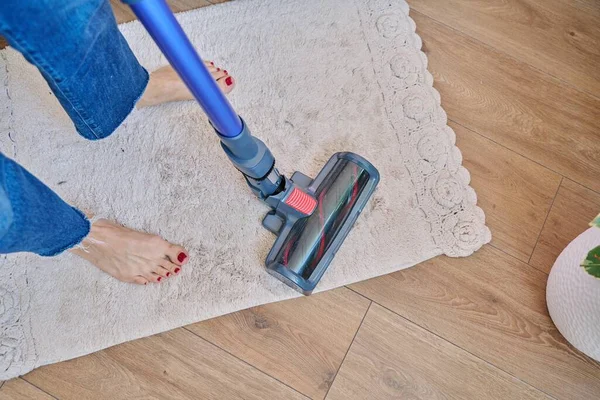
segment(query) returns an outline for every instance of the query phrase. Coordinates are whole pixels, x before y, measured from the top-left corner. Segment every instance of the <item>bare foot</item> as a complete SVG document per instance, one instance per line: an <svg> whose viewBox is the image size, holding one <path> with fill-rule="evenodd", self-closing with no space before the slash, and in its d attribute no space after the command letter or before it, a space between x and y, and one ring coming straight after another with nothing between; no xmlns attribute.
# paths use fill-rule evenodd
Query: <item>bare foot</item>
<svg viewBox="0 0 600 400"><path fill-rule="evenodd" d="M173 68L169 65L161 68L151 73L147 87L144 93L138 102L136 107L141 108L156 105L168 102L190 100L194 98ZM215 66L214 63L205 61L205 63L218 85L225 94L231 93L235 85L235 80L229 75L227 71Z"/></svg>
<svg viewBox="0 0 600 400"><path fill-rule="evenodd" d="M101 219L93 223L89 234L78 247L69 251L87 260L105 272L121 281L146 285L149 282L159 282L173 275L179 274L189 255L184 248L170 243L157 236L135 231L103 219Z"/></svg>

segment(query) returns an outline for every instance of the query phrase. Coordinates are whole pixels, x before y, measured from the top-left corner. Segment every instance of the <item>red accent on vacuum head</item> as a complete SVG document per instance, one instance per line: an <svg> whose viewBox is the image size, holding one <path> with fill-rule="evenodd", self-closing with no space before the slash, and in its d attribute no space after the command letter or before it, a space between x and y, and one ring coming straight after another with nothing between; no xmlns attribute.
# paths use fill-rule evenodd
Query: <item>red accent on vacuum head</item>
<svg viewBox="0 0 600 400"><path fill-rule="evenodd" d="M308 194L297 188L294 188L290 194L284 202L286 204L300 212L304 214L309 215L314 211L317 205L317 201L313 197Z"/></svg>

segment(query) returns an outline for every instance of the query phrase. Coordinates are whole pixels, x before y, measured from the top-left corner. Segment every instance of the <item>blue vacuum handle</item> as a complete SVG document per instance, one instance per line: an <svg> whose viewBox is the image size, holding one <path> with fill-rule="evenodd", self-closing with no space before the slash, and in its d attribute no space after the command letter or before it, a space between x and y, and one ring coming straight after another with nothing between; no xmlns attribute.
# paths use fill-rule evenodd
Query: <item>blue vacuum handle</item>
<svg viewBox="0 0 600 400"><path fill-rule="evenodd" d="M240 118L218 86L216 82L175 18L165 0L123 0L123 2L128 3L134 12L173 67L190 90L207 115L213 126L220 135L229 138L238 136L243 131L243 124Z"/></svg>

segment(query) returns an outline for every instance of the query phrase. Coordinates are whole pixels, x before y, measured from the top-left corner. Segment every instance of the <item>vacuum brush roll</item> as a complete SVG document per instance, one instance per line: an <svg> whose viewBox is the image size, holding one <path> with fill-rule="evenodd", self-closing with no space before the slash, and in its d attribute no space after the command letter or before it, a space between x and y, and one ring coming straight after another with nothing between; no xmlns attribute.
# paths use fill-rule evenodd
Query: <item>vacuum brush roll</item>
<svg viewBox="0 0 600 400"><path fill-rule="evenodd" d="M362 157L352 153L336 153L329 161L317 177L304 188L305 192L316 199L316 206L311 215L299 219L288 218L280 229L278 238L267 259L267 267L269 272L293 288L305 294L310 294L322 276L373 192L379 180L379 174L375 167ZM307 179L302 174L296 173L291 180L295 185L301 186Z"/></svg>

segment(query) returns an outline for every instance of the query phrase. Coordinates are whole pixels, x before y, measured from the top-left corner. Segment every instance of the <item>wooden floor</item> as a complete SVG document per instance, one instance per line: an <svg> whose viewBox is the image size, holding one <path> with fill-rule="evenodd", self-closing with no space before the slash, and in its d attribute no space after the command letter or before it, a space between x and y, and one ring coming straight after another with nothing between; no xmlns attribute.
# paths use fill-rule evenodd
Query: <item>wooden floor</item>
<svg viewBox="0 0 600 400"><path fill-rule="evenodd" d="M448 116L493 234L492 242L470 258L455 259L440 257L410 269L315 296L258 307L124 344L75 360L41 368L21 378L6 382L0 389L1 399L180 399L365 399L432 398L507 399L527 398L600 399L600 365L572 348L551 323L545 304L545 286L548 272L558 254L600 210L600 1L594 0L411 0L411 16L415 20ZM215 2L206 0L173 0L174 10L181 11ZM124 6L114 0L115 10L120 22L133 19Z"/></svg>

